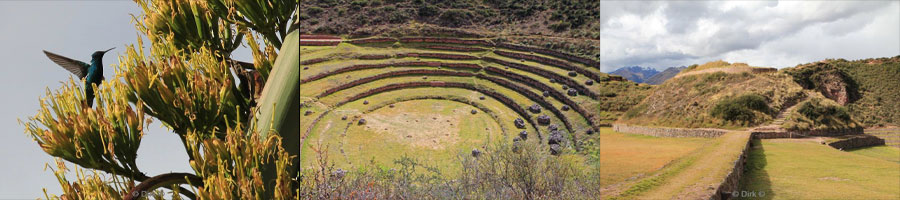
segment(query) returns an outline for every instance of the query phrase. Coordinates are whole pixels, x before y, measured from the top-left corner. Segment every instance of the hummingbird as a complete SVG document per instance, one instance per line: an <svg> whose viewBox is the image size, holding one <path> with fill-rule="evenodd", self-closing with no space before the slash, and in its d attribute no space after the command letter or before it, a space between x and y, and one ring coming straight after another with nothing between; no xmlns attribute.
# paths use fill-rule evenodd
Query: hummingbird
<svg viewBox="0 0 900 200"><path fill-rule="evenodd" d="M94 95L93 89L93 85L100 85L103 79L104 81L102 58L105 53L115 48L114 47L104 51L97 51L92 54L90 64L49 52L45 50L43 51L49 59L80 78L78 79L84 79L86 102L89 107L92 107Z"/></svg>

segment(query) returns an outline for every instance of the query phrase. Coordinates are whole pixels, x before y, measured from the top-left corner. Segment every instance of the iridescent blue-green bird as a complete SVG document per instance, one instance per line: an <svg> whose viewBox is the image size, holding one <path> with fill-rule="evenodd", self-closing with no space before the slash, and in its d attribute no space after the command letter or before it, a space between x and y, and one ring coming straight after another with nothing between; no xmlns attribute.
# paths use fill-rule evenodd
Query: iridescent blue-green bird
<svg viewBox="0 0 900 200"><path fill-rule="evenodd" d="M104 54L115 48L111 48L104 51L97 51L92 54L92 58L90 64L62 56L45 50L43 51L49 59L79 77L79 79L84 79L84 83L86 102L89 107L92 107L94 95L92 84L99 86L104 79L102 59Z"/></svg>

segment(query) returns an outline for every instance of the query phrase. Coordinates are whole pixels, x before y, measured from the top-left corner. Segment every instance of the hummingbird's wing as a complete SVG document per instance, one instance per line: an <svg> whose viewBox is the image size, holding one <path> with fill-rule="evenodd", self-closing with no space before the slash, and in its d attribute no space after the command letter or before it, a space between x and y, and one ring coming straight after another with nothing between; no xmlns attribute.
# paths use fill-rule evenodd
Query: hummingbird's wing
<svg viewBox="0 0 900 200"><path fill-rule="evenodd" d="M84 62L72 59L53 53L44 50L43 52L46 54L49 59L67 70L71 72L80 78L84 78L90 65Z"/></svg>

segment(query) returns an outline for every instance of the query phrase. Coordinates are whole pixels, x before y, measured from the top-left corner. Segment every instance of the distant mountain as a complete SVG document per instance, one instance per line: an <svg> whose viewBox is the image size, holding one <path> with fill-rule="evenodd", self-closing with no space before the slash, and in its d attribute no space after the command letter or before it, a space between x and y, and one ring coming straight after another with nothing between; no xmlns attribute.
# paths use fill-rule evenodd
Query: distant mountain
<svg viewBox="0 0 900 200"><path fill-rule="evenodd" d="M681 66L683 67L672 67L668 68L661 72L657 73L654 75L646 79L645 80L644 82L649 84L656 85L662 84L662 83L678 74L681 71L687 68L686 66Z"/></svg>
<svg viewBox="0 0 900 200"><path fill-rule="evenodd" d="M611 74L619 75L631 81L638 83L643 83L649 78L660 72L652 68L648 68L637 66L632 66L630 67L626 67L620 68L610 73Z"/></svg>

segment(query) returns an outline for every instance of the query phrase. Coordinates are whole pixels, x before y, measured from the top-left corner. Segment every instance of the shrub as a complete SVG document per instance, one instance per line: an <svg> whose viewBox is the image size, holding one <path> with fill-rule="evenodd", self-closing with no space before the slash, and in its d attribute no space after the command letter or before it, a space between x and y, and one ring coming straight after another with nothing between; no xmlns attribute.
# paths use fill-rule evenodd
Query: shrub
<svg viewBox="0 0 900 200"><path fill-rule="evenodd" d="M550 25L549 28L557 32L564 31L570 28L572 24L568 22L562 21L561 21Z"/></svg>
<svg viewBox="0 0 900 200"><path fill-rule="evenodd" d="M450 9L443 12L438 18L440 24L450 27L457 27L469 24L469 21L473 16L472 12L467 10L459 9Z"/></svg>
<svg viewBox="0 0 900 200"><path fill-rule="evenodd" d="M319 16L317 15L324 12L324 9L320 7L315 6L311 6L307 11L308 14L312 16Z"/></svg>
<svg viewBox="0 0 900 200"><path fill-rule="evenodd" d="M754 122L757 120L754 111L768 113L770 109L764 97L754 94L748 94L733 98L724 99L715 105L710 114L714 117L729 121L742 122Z"/></svg>
<svg viewBox="0 0 900 200"><path fill-rule="evenodd" d="M418 9L418 14L421 16L425 17L429 17L437 15L440 10L438 7L430 4L421 4Z"/></svg>

